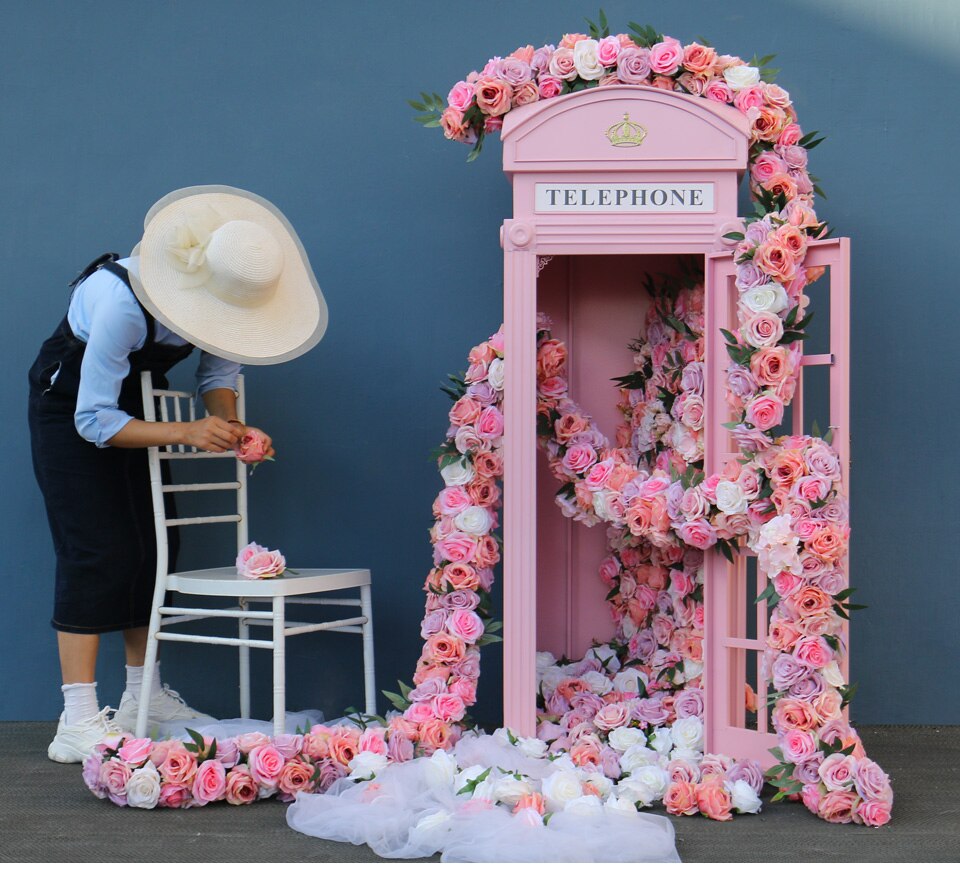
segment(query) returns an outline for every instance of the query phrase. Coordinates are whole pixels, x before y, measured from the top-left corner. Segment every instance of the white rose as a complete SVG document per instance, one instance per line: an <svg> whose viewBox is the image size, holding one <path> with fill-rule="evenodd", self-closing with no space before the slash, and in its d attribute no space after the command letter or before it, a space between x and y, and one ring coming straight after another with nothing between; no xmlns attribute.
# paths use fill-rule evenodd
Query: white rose
<svg viewBox="0 0 960 873"><path fill-rule="evenodd" d="M673 749L670 755L670 760L683 760L693 765L698 767L703 757L703 752L694 749L677 747Z"/></svg>
<svg viewBox="0 0 960 873"><path fill-rule="evenodd" d="M688 659L683 659L683 669L684 681L689 681L695 679L703 673L704 666L702 662L699 662Z"/></svg>
<svg viewBox="0 0 960 873"><path fill-rule="evenodd" d="M627 798L612 794L606 798L604 805L605 809L612 813L629 817L634 817L639 814L634 803Z"/></svg>
<svg viewBox="0 0 960 873"><path fill-rule="evenodd" d="M748 507L748 501L741 487L735 482L721 480L716 487L716 505L723 512L732 515L746 512Z"/></svg>
<svg viewBox="0 0 960 873"><path fill-rule="evenodd" d="M783 310L788 305L788 297L785 289L780 283L771 282L767 284L749 289L742 293L739 298L741 304L754 313L764 312L777 313Z"/></svg>
<svg viewBox="0 0 960 873"><path fill-rule="evenodd" d="M585 80L596 80L601 79L605 72L604 68L599 62L597 54L598 42L593 39L581 39L574 46L573 54L574 66L579 76Z"/></svg>
<svg viewBox="0 0 960 873"><path fill-rule="evenodd" d="M675 721L671 729L672 739L678 748L703 751L704 735L704 727L702 719L697 716L691 716Z"/></svg>
<svg viewBox="0 0 960 873"><path fill-rule="evenodd" d="M516 779L512 774L507 774L493 782L493 798L498 802L513 806L523 797L533 793L533 787L526 781L522 779Z"/></svg>
<svg viewBox="0 0 960 873"><path fill-rule="evenodd" d="M601 489L593 493L592 503L593 509L596 514L601 520L609 522L618 522L622 516L622 509L620 513L615 510L613 501L617 496L614 492L608 489Z"/></svg>
<svg viewBox="0 0 960 873"><path fill-rule="evenodd" d="M133 771L127 782L126 789L127 804L134 808L153 809L157 805L160 793L160 776L154 764L148 761L143 767Z"/></svg>
<svg viewBox="0 0 960 873"><path fill-rule="evenodd" d="M495 729L492 735L493 739L497 742L497 744L503 747L508 747L514 744L510 740L511 733L505 726Z"/></svg>
<svg viewBox="0 0 960 873"><path fill-rule="evenodd" d="M731 793L733 806L739 813L758 813L762 804L757 794L751 786L744 780L738 780L731 787L728 783L727 786Z"/></svg>
<svg viewBox="0 0 960 873"><path fill-rule="evenodd" d="M434 789L449 788L457 772L457 766L455 758L443 750L436 750L431 757L423 759L426 763L426 780L429 786Z"/></svg>
<svg viewBox="0 0 960 873"><path fill-rule="evenodd" d="M626 692L641 693L645 688L645 675L633 667L629 667L616 674L613 680L613 685L615 690L621 692Z"/></svg>
<svg viewBox="0 0 960 873"><path fill-rule="evenodd" d="M563 752L550 762L553 768L558 770L562 770L570 772L574 772L578 769L576 764L573 761L568 752Z"/></svg>
<svg viewBox="0 0 960 873"><path fill-rule="evenodd" d="M589 671L580 677L589 685L591 691L596 694L602 696L610 692L613 688L613 683L607 676L597 671Z"/></svg>
<svg viewBox="0 0 960 873"><path fill-rule="evenodd" d="M584 817L592 817L599 816L602 812L603 807L599 798L592 795L584 795L569 801L564 808L564 812Z"/></svg>
<svg viewBox="0 0 960 873"><path fill-rule="evenodd" d="M591 649L588 654L605 663L605 668L611 672L617 671L621 665L615 651L610 645L605 644L600 646L596 646Z"/></svg>
<svg viewBox="0 0 960 873"><path fill-rule="evenodd" d="M542 793L545 799L547 810L555 812L564 809L569 802L583 794L582 787L576 772L562 769L554 772L542 781Z"/></svg>
<svg viewBox="0 0 960 873"><path fill-rule="evenodd" d="M845 681L841 672L839 665L836 661L832 661L819 670L825 682L831 686L836 688L845 685Z"/></svg>
<svg viewBox="0 0 960 873"><path fill-rule="evenodd" d="M544 758L548 750L547 743L534 737L522 737L517 740L516 747L526 756L532 758Z"/></svg>
<svg viewBox="0 0 960 873"><path fill-rule="evenodd" d="M474 536L483 536L489 532L492 522L490 512L483 506L472 506L463 510L455 516L454 523L459 530Z"/></svg>
<svg viewBox="0 0 960 873"><path fill-rule="evenodd" d="M670 781L667 772L658 766L654 765L649 765L630 773L629 777L618 782L618 793L620 797L647 806L662 798L666 791Z"/></svg>
<svg viewBox="0 0 960 873"><path fill-rule="evenodd" d="M638 743L628 748L623 754L620 759L620 763L621 769L625 772L632 772L645 766L648 766L656 763L659 757L657 752Z"/></svg>
<svg viewBox="0 0 960 873"><path fill-rule="evenodd" d="M440 472L446 486L465 485L472 481L475 475L473 467L470 461L465 458L461 458L442 468Z"/></svg>
<svg viewBox="0 0 960 873"><path fill-rule="evenodd" d="M349 765L350 773L349 778L355 780L367 779L376 775L387 765L388 760L387 756L370 751L361 751L350 760Z"/></svg>
<svg viewBox="0 0 960 873"><path fill-rule="evenodd" d="M650 741L651 748L661 755L668 755L672 749L674 745L671 729L668 727L660 727L655 729Z"/></svg>
<svg viewBox="0 0 960 873"><path fill-rule="evenodd" d="M598 796L602 799L608 797L613 788L614 782L598 771L589 771L582 777L582 784L589 784L598 792Z"/></svg>
<svg viewBox="0 0 960 873"><path fill-rule="evenodd" d="M536 668L538 676L542 675L546 670L556 664L556 658L551 652L536 652Z"/></svg>
<svg viewBox="0 0 960 873"><path fill-rule="evenodd" d="M496 358L488 365L487 379L488 383L497 391L502 391L504 383L504 360L500 358Z"/></svg>
<svg viewBox="0 0 960 873"><path fill-rule="evenodd" d="M731 66L724 70L723 75L726 82L733 91L737 91L756 84L760 81L759 68L743 64L745 65Z"/></svg>
<svg viewBox="0 0 960 873"><path fill-rule="evenodd" d="M615 729L608 734L608 744L615 750L622 753L632 746L639 744L645 744L646 738L644 732L640 729L623 726Z"/></svg>
<svg viewBox="0 0 960 873"><path fill-rule="evenodd" d="M422 834L447 829L447 824L454 814L446 810L439 810L439 811L426 815L419 819L413 829Z"/></svg>
<svg viewBox="0 0 960 873"><path fill-rule="evenodd" d="M460 771L456 776L454 782L454 792L457 793L467 786L468 781L473 780L480 776L488 768L481 765L474 765Z"/></svg>

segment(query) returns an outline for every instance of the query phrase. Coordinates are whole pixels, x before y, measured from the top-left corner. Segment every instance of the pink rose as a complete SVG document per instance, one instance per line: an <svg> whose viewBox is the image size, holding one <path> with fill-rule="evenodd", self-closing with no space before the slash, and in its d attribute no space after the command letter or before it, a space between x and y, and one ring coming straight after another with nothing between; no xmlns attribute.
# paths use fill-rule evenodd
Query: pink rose
<svg viewBox="0 0 960 873"><path fill-rule="evenodd" d="M721 777L713 777L694 785L697 804L702 814L712 819L722 821L728 821L732 819L732 800L730 794L725 788ZM678 782L672 784L673 786L691 784Z"/></svg>
<svg viewBox="0 0 960 873"><path fill-rule="evenodd" d="M397 762L403 762L412 760L414 753L414 746L412 740L400 732L391 732L387 745L388 749L387 753L390 760Z"/></svg>
<svg viewBox="0 0 960 873"><path fill-rule="evenodd" d="M447 631L470 645L474 643L484 634L484 623L477 613L472 610L462 609L456 609L449 616L446 623Z"/></svg>
<svg viewBox="0 0 960 873"><path fill-rule="evenodd" d="M477 542L475 538L465 533L454 533L437 543L438 554L442 560L460 563L472 561L476 552Z"/></svg>
<svg viewBox="0 0 960 873"><path fill-rule="evenodd" d="M563 457L562 464L563 468L570 473L580 475L587 471L590 466L597 461L597 455L595 450L590 444L575 444L569 448Z"/></svg>
<svg viewBox="0 0 960 873"><path fill-rule="evenodd" d="M622 49L618 57L617 76L625 84L647 84L651 73L650 58L650 53L648 49L629 46Z"/></svg>
<svg viewBox="0 0 960 873"><path fill-rule="evenodd" d="M447 98L448 104L461 112L465 112L472 103L475 90L475 85L460 80L450 91Z"/></svg>
<svg viewBox="0 0 960 873"><path fill-rule="evenodd" d="M833 651L823 637L817 636L806 636L799 640L794 650L794 657L800 663L818 669L824 667L834 659Z"/></svg>
<svg viewBox="0 0 960 873"><path fill-rule="evenodd" d="M826 757L819 766L818 772L822 781L829 791L843 791L853 786L857 771L858 763L854 757L840 753L835 753Z"/></svg>
<svg viewBox="0 0 960 873"><path fill-rule="evenodd" d="M539 78L538 84L539 94L541 99L550 99L557 96L561 93L563 86L563 79L549 75L544 75Z"/></svg>
<svg viewBox="0 0 960 873"><path fill-rule="evenodd" d="M257 787L246 765L237 765L227 773L225 783L225 800L232 805L242 805L249 804L256 800L258 796Z"/></svg>
<svg viewBox="0 0 960 873"><path fill-rule="evenodd" d="M464 716L466 712L466 708L462 699L458 696L454 694L439 694L432 700L433 716L434 717L446 722L453 722L460 721Z"/></svg>
<svg viewBox="0 0 960 873"><path fill-rule="evenodd" d="M303 734L283 734L272 737L272 744L284 758L286 761L294 757L302 752L303 744Z"/></svg>
<svg viewBox="0 0 960 873"><path fill-rule="evenodd" d="M783 322L777 315L767 312L753 313L749 319L741 325L741 331L744 341L755 348L770 348L776 345L782 337L784 332Z"/></svg>
<svg viewBox="0 0 960 873"><path fill-rule="evenodd" d="M784 406L782 400L775 395L768 392L764 392L753 399L746 405L746 421L761 431L767 431L779 425L782 421L784 413Z"/></svg>
<svg viewBox="0 0 960 873"><path fill-rule="evenodd" d="M600 65L606 67L614 66L617 62L621 47L619 39L615 36L611 35L603 38L598 41L596 52L597 59Z"/></svg>
<svg viewBox="0 0 960 873"><path fill-rule="evenodd" d="M653 45L650 50L650 65L653 72L666 76L674 74L678 69L683 60L683 48L678 40L668 37L664 41Z"/></svg>
<svg viewBox="0 0 960 873"><path fill-rule="evenodd" d="M266 455L270 441L266 434L256 428L247 427L235 452L237 459L246 464L255 464L268 459Z"/></svg>
<svg viewBox="0 0 960 873"><path fill-rule="evenodd" d="M554 52L549 62L548 69L551 76L561 80L570 81L577 77L577 71L574 63L573 48L563 46Z"/></svg>
<svg viewBox="0 0 960 873"><path fill-rule="evenodd" d="M385 737L386 729L382 727L371 727L365 729L361 735L357 745L360 752L367 751L382 755L386 754L387 750Z"/></svg>
<svg viewBox="0 0 960 873"><path fill-rule="evenodd" d="M720 79L713 79L708 84L703 95L708 99L716 102L729 104L734 100L734 93L724 80Z"/></svg>
<svg viewBox="0 0 960 873"><path fill-rule="evenodd" d="M854 819L858 820L868 827L880 827L890 822L892 805L889 801L883 801L871 800L861 802L856 808L854 812Z"/></svg>
<svg viewBox="0 0 960 873"><path fill-rule="evenodd" d="M205 761L198 767L193 786L193 795L198 806L224 799L226 792L226 772L223 764L213 758Z"/></svg>
<svg viewBox="0 0 960 873"><path fill-rule="evenodd" d="M128 765L133 768L141 766L151 757L153 745L153 741L148 738L137 738L133 737L124 741L123 745L119 747L118 754L121 760Z"/></svg>
<svg viewBox="0 0 960 873"><path fill-rule="evenodd" d="M252 777L258 785L272 789L277 787L279 775L283 768L285 762L283 756L271 742L251 750L248 760L248 766Z"/></svg>
<svg viewBox="0 0 960 873"><path fill-rule="evenodd" d="M717 540L716 532L706 519L701 518L694 521L684 522L679 528L677 532L682 540L688 545L704 550L709 548L715 544Z"/></svg>
<svg viewBox="0 0 960 873"><path fill-rule="evenodd" d="M482 411L477 420L475 427L477 433L480 438L484 440L493 440L498 438L503 435L503 416L499 409L494 406L490 406Z"/></svg>
<svg viewBox="0 0 960 873"><path fill-rule="evenodd" d="M679 779L671 782L663 798L664 805L668 813L674 815L694 815L700 811L697 800L697 786L695 782Z"/></svg>
<svg viewBox="0 0 960 873"><path fill-rule="evenodd" d="M850 791L830 791L821 797L817 814L826 821L834 823L849 823L853 821L855 809L859 799L855 793Z"/></svg>
<svg viewBox="0 0 960 873"><path fill-rule="evenodd" d="M126 805L125 795L126 791L126 785L132 773L132 769L124 762L116 758L112 758L103 762L100 768L99 783L113 802L119 805ZM122 798L122 802L117 801Z"/></svg>
<svg viewBox="0 0 960 873"><path fill-rule="evenodd" d="M181 783L168 783L161 784L160 792L158 800L158 806L168 808L186 808L193 805L193 799L188 787Z"/></svg>
<svg viewBox="0 0 960 873"><path fill-rule="evenodd" d="M805 731L795 730L790 730L783 737L780 744L786 760L796 764L813 757L817 752L817 740L814 734Z"/></svg>
<svg viewBox="0 0 960 873"><path fill-rule="evenodd" d="M594 717L594 722L597 728L604 731L610 731L622 726L626 725L629 719L629 714L626 706L622 703L611 703L604 706L598 711Z"/></svg>
<svg viewBox="0 0 960 873"><path fill-rule="evenodd" d="M855 777L855 786L858 794L866 801L876 801L888 803L892 800L892 793L888 776L879 765L870 759L864 758L858 762Z"/></svg>
<svg viewBox="0 0 960 873"><path fill-rule="evenodd" d="M278 551L269 551L265 548L254 543L250 543L242 549L237 558L236 567L238 574L242 577L252 579L259 579L274 578L283 574L286 569L285 557Z"/></svg>
<svg viewBox="0 0 960 873"><path fill-rule="evenodd" d="M270 738L264 734L259 732L252 732L238 735L234 738L241 753L242 754L248 754L253 749L259 746L267 744Z"/></svg>

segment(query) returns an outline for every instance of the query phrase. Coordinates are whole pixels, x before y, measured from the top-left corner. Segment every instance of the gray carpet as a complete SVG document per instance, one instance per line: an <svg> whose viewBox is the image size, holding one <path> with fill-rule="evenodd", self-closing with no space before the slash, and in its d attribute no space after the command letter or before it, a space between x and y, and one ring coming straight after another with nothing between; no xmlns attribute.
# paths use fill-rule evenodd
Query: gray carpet
<svg viewBox="0 0 960 873"><path fill-rule="evenodd" d="M356 862L381 860L366 847L327 842L301 835L285 825L285 805L272 799L239 808L217 803L200 809L143 811L118 808L87 793L78 766L52 764L45 753L55 727L47 723L0 723L0 862ZM960 727L860 727L868 753L891 773L896 796L893 821L884 829L831 825L816 819L798 804L769 804L756 816L739 816L730 824L699 818L675 818L679 852L684 861L745 862L797 861L802 862L947 862L960 860Z"/></svg>

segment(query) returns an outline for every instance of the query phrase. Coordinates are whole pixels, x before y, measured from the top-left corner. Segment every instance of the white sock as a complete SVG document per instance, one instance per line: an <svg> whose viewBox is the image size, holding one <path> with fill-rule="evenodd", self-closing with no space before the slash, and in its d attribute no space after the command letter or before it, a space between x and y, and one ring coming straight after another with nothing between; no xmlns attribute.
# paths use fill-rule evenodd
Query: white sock
<svg viewBox="0 0 960 873"><path fill-rule="evenodd" d="M135 698L139 698L142 686L144 667L126 665L126 692L128 692ZM160 662L156 661L154 666L153 681L151 696L155 696L162 690L162 686L160 682Z"/></svg>
<svg viewBox="0 0 960 873"><path fill-rule="evenodd" d="M68 726L73 725L85 719L95 716L99 713L99 708L97 694L97 682L65 684L61 686L64 697L64 723Z"/></svg>

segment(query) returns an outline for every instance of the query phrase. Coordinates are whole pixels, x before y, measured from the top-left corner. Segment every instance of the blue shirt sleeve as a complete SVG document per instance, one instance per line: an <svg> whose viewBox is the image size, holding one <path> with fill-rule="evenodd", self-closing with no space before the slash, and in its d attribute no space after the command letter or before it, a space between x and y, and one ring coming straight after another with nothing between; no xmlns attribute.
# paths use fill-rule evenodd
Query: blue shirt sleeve
<svg viewBox="0 0 960 873"><path fill-rule="evenodd" d="M205 392L218 388L228 388L236 392L237 388L237 378L241 370L240 364L216 356L205 351L201 351L199 363L196 372L197 392L201 397Z"/></svg>
<svg viewBox="0 0 960 873"><path fill-rule="evenodd" d="M78 338L87 342L81 366L80 381L74 420L77 430L83 438L102 448L133 418L118 408L118 400L122 382L130 372L129 354L144 345L146 337L146 321L135 299L122 281L108 272L101 270L91 276L79 287L71 304L70 324Z"/></svg>

